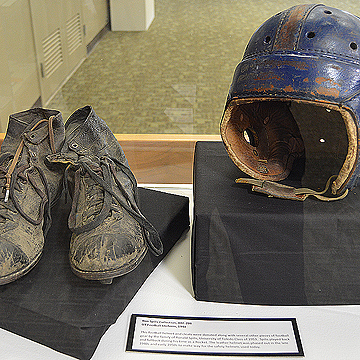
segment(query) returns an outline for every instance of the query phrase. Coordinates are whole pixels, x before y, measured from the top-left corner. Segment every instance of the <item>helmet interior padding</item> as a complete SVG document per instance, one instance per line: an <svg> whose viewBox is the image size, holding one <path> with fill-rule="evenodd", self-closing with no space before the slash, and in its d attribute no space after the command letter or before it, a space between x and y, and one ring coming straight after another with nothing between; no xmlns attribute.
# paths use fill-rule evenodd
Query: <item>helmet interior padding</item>
<svg viewBox="0 0 360 360"><path fill-rule="evenodd" d="M351 113L345 109L335 105L318 102L291 100L287 99L258 99L235 99L230 102L226 110L222 121L221 132L224 143L231 158L234 162L243 172L256 179L275 181L279 181L287 178L291 172L301 173L301 186L310 188L316 191L322 190L328 179L333 175L338 175L332 186L332 193L337 194L343 184L350 175L350 171L356 162L357 146L357 130ZM293 168L297 166L302 169Z"/></svg>

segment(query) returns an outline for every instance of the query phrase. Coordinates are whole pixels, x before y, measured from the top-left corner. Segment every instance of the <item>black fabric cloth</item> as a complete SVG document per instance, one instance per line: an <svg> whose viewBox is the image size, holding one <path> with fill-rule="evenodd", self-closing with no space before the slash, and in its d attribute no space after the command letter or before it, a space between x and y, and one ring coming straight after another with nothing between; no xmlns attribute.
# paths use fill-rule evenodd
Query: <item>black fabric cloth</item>
<svg viewBox="0 0 360 360"><path fill-rule="evenodd" d="M250 186L235 183L235 178L247 176L231 162L222 142L198 142L196 145L194 163L194 220L192 238L192 267L194 292L196 300L237 303L276 305L315 305L360 304L360 188L352 191L342 200L331 202L323 202L309 197L305 202L268 197L259 193L252 192ZM289 181L297 181L297 176Z"/></svg>
<svg viewBox="0 0 360 360"><path fill-rule="evenodd" d="M149 252L137 268L128 274L114 279L112 285L104 285L97 281L89 281L78 278L71 271L68 258L69 244L71 234L67 226L67 221L70 205L62 199L53 210L53 223L45 242L45 247L42 257L36 267L23 277L12 283L0 287L0 327L40 343L61 352L79 359L90 359L103 335L110 325L114 323L149 275L182 235L189 227L189 198L148 189L139 188L140 209L143 213L159 232L164 246L164 252L162 256L156 257Z"/></svg>

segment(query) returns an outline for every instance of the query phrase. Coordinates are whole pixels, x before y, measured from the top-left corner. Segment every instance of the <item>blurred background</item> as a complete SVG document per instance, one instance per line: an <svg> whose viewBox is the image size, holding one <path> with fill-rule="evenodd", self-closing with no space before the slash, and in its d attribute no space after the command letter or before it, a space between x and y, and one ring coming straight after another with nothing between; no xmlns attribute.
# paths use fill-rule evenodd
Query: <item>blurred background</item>
<svg viewBox="0 0 360 360"><path fill-rule="evenodd" d="M260 0L52 0L0 0L0 132L5 132L9 114L35 106L40 106L60 110L65 120L79 107L91 105L97 114L105 120L115 134L218 134L220 120L235 67L241 60L246 45L253 32L267 19L278 12L303 2L288 0L266 1ZM360 16L359 0L327 0L326 5L344 10ZM142 10L147 18L143 27L134 23ZM125 21L125 31L120 21Z"/></svg>

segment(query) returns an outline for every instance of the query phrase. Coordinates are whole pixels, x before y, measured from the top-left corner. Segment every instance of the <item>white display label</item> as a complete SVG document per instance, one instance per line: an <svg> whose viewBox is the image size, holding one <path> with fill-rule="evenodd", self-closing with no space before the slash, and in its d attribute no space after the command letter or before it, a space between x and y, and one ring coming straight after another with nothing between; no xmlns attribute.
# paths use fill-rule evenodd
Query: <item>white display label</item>
<svg viewBox="0 0 360 360"><path fill-rule="evenodd" d="M226 355L287 356L304 356L303 351L295 319L230 319L156 316L144 315L132 315L127 344L127 351L197 354L218 355Z"/></svg>

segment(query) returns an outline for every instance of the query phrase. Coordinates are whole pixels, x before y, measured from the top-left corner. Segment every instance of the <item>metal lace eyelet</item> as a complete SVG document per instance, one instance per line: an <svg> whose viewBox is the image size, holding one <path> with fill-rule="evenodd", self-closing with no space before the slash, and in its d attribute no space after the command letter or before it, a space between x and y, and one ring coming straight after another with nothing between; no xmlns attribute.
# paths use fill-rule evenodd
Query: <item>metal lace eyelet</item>
<svg viewBox="0 0 360 360"><path fill-rule="evenodd" d="M271 40L271 38L269 35L265 37L264 42L266 44L270 44Z"/></svg>
<svg viewBox="0 0 360 360"><path fill-rule="evenodd" d="M80 146L76 143L72 143L71 146L73 149L76 149Z"/></svg>

